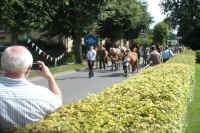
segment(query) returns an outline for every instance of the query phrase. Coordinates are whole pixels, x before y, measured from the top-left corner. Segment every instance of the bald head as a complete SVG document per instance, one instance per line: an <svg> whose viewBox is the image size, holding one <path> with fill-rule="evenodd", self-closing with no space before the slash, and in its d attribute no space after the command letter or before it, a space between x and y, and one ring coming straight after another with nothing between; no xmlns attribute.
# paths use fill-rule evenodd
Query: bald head
<svg viewBox="0 0 200 133"><path fill-rule="evenodd" d="M33 59L33 58L30 52L25 47L21 46L12 46L7 48L6 48L2 54L1 60L1 64L3 71L7 72L8 73L22 74L25 73L29 66L32 65Z"/></svg>

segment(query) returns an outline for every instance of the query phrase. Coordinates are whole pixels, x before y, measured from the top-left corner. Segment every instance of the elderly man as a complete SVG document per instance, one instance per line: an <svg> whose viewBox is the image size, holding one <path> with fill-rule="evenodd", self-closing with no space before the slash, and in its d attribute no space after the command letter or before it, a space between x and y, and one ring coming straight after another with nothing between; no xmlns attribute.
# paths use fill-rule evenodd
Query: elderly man
<svg viewBox="0 0 200 133"><path fill-rule="evenodd" d="M55 111L62 106L62 95L60 90L53 76L46 65L40 61L36 62L39 64L40 68L41 69L36 72L44 78L48 80L49 89L38 85L33 84L26 79L28 77L32 67L33 59L31 54L25 47L21 46L11 46L6 49L2 54L1 61L1 66L4 73L4 77L0 77L0 131L15 126L25 127L26 123L33 123L39 120L43 120L46 115Z"/></svg>

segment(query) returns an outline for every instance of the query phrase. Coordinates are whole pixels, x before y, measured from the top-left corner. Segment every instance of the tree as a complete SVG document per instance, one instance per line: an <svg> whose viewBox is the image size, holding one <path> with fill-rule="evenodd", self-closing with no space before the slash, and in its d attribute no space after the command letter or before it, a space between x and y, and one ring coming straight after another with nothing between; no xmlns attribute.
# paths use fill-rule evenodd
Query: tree
<svg viewBox="0 0 200 133"><path fill-rule="evenodd" d="M149 46L151 45L153 41L152 41L151 37L147 34L145 35L145 39L144 41L142 36L140 36L134 40L135 43L140 45Z"/></svg>
<svg viewBox="0 0 200 133"><path fill-rule="evenodd" d="M94 29L99 15L107 1L105 0L81 0L83 1L77 0L61 0L59 8L57 10L56 15L52 17L53 22L48 23L43 29L43 31L48 31L48 35L51 36L56 36L56 35L68 37L72 37L73 41L73 49L75 53L75 62L78 63L82 63L82 38L87 34L93 29Z"/></svg>
<svg viewBox="0 0 200 133"><path fill-rule="evenodd" d="M178 27L178 36L182 36L182 41L184 44L193 48L195 48L196 47L192 45L197 45L198 48L198 43L194 41L193 42L188 38L193 36L197 37L196 39L194 38L191 40L198 40L198 36L193 34L198 33L196 30L199 29L200 19L200 13L199 15L200 9L200 1L198 0L163 0L161 4L165 13L166 14L168 15L174 29Z"/></svg>
<svg viewBox="0 0 200 133"><path fill-rule="evenodd" d="M12 40L13 44L16 44L18 37L19 34L23 33L27 33L31 31L33 29L37 29L42 27L51 20L49 16L55 14L54 8L56 3L56 1L52 2L51 0L42 1L38 0L33 0L29 1L25 0L2 0L0 4L0 13L1 11L0 18L0 22L1 28L10 32L11 32L12 36Z"/></svg>
<svg viewBox="0 0 200 133"><path fill-rule="evenodd" d="M157 24L156 24L153 30L153 40L154 44L159 45L165 44L167 40L169 33L169 27L166 23L162 22L161 22Z"/></svg>
<svg viewBox="0 0 200 133"><path fill-rule="evenodd" d="M115 0L117 1L112 1L108 4L108 8L109 12L99 21L98 26L98 34L99 34L101 38L109 38L112 42L112 46L115 46L115 42L120 39L125 38L123 39L131 40L138 37L139 34L142 29L147 29L152 21L152 19L148 13L147 11L146 4L146 3L137 2L136 0L125 0L123 1L119 0Z"/></svg>

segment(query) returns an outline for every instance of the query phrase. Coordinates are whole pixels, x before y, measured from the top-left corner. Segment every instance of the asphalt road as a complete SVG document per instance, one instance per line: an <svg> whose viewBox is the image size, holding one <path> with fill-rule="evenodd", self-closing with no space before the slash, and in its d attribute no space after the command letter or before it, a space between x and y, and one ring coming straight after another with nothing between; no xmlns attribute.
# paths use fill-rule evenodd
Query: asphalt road
<svg viewBox="0 0 200 133"><path fill-rule="evenodd" d="M118 83L122 81L127 79L127 77L124 77L122 67L120 70L116 71L111 71L109 67L104 71L101 71L101 72L97 69L95 69L95 76L92 78L88 78L88 69L80 70L79 71L65 72L54 75L56 80L56 81L61 89L63 96L64 104L70 104L75 102L79 100L80 99L85 98L90 93L97 93L106 88L111 87L114 83ZM37 84L48 87L48 81L42 78L32 78L34 79L30 79L30 81L36 84ZM136 73L129 73L129 77L134 75Z"/></svg>

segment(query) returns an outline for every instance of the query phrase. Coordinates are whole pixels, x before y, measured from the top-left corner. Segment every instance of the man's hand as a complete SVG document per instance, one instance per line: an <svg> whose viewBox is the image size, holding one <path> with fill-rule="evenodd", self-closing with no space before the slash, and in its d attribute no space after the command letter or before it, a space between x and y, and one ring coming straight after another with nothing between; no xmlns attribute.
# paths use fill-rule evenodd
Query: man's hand
<svg viewBox="0 0 200 133"><path fill-rule="evenodd" d="M39 61L36 62L40 65L41 70L37 70L36 72L41 76L47 79L49 79L53 77L53 76L50 71L48 67L43 63L45 62Z"/></svg>
<svg viewBox="0 0 200 133"><path fill-rule="evenodd" d="M54 78L49 69L44 63L45 62L39 61L36 62L40 65L41 69L42 70L37 70L36 72L40 75L48 80L49 87L52 92L56 95L60 96L62 99L62 94Z"/></svg>

